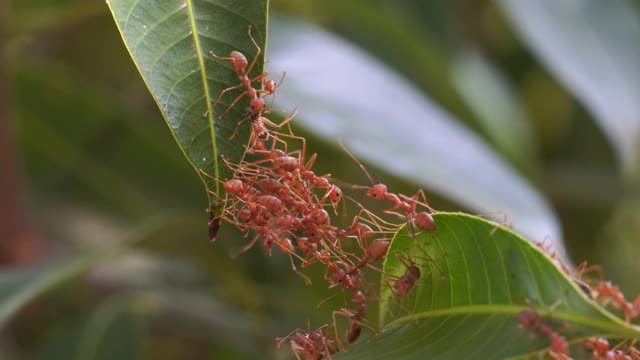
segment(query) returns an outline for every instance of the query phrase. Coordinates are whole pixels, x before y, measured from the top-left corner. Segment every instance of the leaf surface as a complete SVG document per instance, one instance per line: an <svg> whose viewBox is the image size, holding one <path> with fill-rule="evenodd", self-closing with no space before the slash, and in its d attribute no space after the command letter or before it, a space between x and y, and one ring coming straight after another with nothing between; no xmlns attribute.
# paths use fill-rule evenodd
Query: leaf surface
<svg viewBox="0 0 640 360"><path fill-rule="evenodd" d="M497 359L520 356L549 348L549 340L541 336L534 336L519 327L517 316L521 311L530 309L528 302L540 313L544 322L548 321L547 314L551 314L554 329L569 325L560 333L572 342L578 342L590 336L605 336L623 338L640 338L640 330L628 325L590 300L585 293L535 246L511 231L483 219L459 213L440 213L433 216L438 228L436 232L416 234L416 240L421 246L416 249L413 238L404 229L394 238L383 268L386 275L382 280L381 309L380 316L385 329L377 335L352 347L340 359L384 358L403 359L423 359L427 358L454 359L470 358ZM387 284L391 285L407 268L402 262L415 262L421 271L421 277L407 298L397 299Z"/></svg>
<svg viewBox="0 0 640 360"><path fill-rule="evenodd" d="M238 123L244 119L248 101L246 97L221 119L220 115L241 91L237 90L227 93L217 107L203 116L210 104L216 100L223 89L240 84L237 75L228 61L215 59L208 55L209 50L220 56L228 56L233 51L241 51L251 63L257 50L252 43L248 34L249 26L258 45L264 50L266 42L267 10L268 0L235 1L231 0L171 0L167 1L139 0L107 0L125 44L175 138L189 161L197 169L202 169L215 178L222 179L229 177L231 171L225 167L223 158L237 163L243 157L245 145L249 137L248 127L244 127L234 139L229 140ZM212 190L216 196L209 199L213 206L217 205L223 193L221 183L201 175L208 189ZM250 76L254 76L263 72L264 51L259 56ZM220 213L222 209L218 206L215 213Z"/></svg>

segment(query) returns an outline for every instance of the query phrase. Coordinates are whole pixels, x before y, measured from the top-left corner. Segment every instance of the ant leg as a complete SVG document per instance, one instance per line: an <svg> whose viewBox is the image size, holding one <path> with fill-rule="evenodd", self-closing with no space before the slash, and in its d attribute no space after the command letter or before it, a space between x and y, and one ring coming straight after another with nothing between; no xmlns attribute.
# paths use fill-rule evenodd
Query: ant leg
<svg viewBox="0 0 640 360"><path fill-rule="evenodd" d="M240 126L244 121L248 119L246 116L245 118L244 118L238 122L232 134L229 138L229 140L232 140L235 136Z"/></svg>
<svg viewBox="0 0 640 360"><path fill-rule="evenodd" d="M203 117L207 117L209 113L218 103L222 98L225 93L229 91L237 89L242 87L242 84L227 88L221 91L221 92L218 97L214 102L213 105L211 105L203 115Z"/></svg>
<svg viewBox="0 0 640 360"><path fill-rule="evenodd" d="M248 74L251 72L258 58L261 53L261 49L253 37L251 33L252 28L249 24L248 33L249 37L253 44L257 49L257 51L255 55L253 60L250 65L247 69L245 73Z"/></svg>
<svg viewBox="0 0 640 360"><path fill-rule="evenodd" d="M332 325L336 334L336 341L338 346L341 351L346 351L345 347L340 338L339 333L337 329L337 320L336 315L340 315L349 318L354 315L353 314L351 310L344 308L339 309L341 310L333 311L332 313L332 317L333 321Z"/></svg>
<svg viewBox="0 0 640 360"><path fill-rule="evenodd" d="M304 166L306 170L310 170L313 166L317 157L317 153L314 153L309 159L305 165Z"/></svg>
<svg viewBox="0 0 640 360"><path fill-rule="evenodd" d="M413 205L420 205L426 208L432 213L436 213L437 211L431 207L429 205L426 199L426 196L423 189L419 189L412 197L409 197L403 194L398 194L399 197L403 200L409 202ZM418 201L418 197L421 197L423 201L422 202Z"/></svg>
<svg viewBox="0 0 640 360"><path fill-rule="evenodd" d="M250 79L249 82L252 83L258 81L260 81L267 77L270 73L271 72L265 72L255 77ZM266 93L266 91L262 90L255 90L258 91Z"/></svg>
<svg viewBox="0 0 640 360"><path fill-rule="evenodd" d="M236 98L229 106L225 111L224 113L219 116L219 120L220 119L230 111L245 95L248 95L248 91L245 91L236 97Z"/></svg>
<svg viewBox="0 0 640 360"><path fill-rule="evenodd" d="M342 293L339 292L337 292L324 299L316 305L316 309L319 309L322 305L323 304L328 301L336 297ZM346 305L346 302L345 303Z"/></svg>
<svg viewBox="0 0 640 360"><path fill-rule="evenodd" d="M288 117L283 120L280 124L276 124L268 119L264 118L263 117L263 122L273 128L279 129L293 119L297 114L297 106L290 114Z"/></svg>
<svg viewBox="0 0 640 360"><path fill-rule="evenodd" d="M213 51L209 51L208 54L213 57L220 60L234 61L235 59L232 57L223 57L216 55Z"/></svg>
<svg viewBox="0 0 640 360"><path fill-rule="evenodd" d="M248 250L255 245L255 244L260 236L260 234L257 234L249 243L238 250L232 253L232 258L236 258L237 257L244 252Z"/></svg>
<svg viewBox="0 0 640 360"><path fill-rule="evenodd" d="M375 183L374 182L372 178L364 166L356 157L346 146L343 142L341 138L338 139L339 144L343 149L359 166L367 176L371 182L373 184Z"/></svg>
<svg viewBox="0 0 640 360"><path fill-rule="evenodd" d="M295 333L301 329L296 329L292 331L285 337L280 337L276 338L277 348L279 349L281 345Z"/></svg>
<svg viewBox="0 0 640 360"><path fill-rule="evenodd" d="M305 275L300 271L297 269L294 263L292 253L289 253L290 262L292 267L292 270L302 277L305 282L307 285L311 285L312 283L310 279L310 278Z"/></svg>
<svg viewBox="0 0 640 360"><path fill-rule="evenodd" d="M501 210L490 212L485 213L475 214L473 215L480 217L485 217L489 218L492 215L502 215L503 219L502 223L497 223L499 227L500 226L508 227L508 228L512 229L512 225L510 221L508 219L508 215L505 211Z"/></svg>

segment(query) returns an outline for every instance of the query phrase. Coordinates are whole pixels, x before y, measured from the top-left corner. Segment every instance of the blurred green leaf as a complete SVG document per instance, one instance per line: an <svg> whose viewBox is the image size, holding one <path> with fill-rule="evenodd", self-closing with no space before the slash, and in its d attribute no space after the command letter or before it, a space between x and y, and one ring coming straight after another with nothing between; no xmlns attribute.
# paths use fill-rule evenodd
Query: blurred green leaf
<svg viewBox="0 0 640 360"><path fill-rule="evenodd" d="M212 176L222 179L231 173L224 165L223 156L233 162L238 162L244 154L244 145L248 138L248 131L244 131L233 141L228 140L238 122L244 118L247 99L236 106L223 119L219 119L217 110L226 108L235 96L224 97L219 109L209 112L207 117L202 116L223 88L238 85L237 76L228 61L213 59L207 52L212 51L221 56L227 56L233 50L241 51L251 61L256 51L247 33L250 25L253 36L261 47L265 49L268 0L238 1L225 0L211 1L200 0L166 1L107 0L108 4L127 48L161 111L168 125L187 158L196 169L203 169ZM219 183L201 175L204 183L220 197L224 191ZM264 51L253 69L253 76L263 72ZM209 198L213 206L218 200ZM221 206L215 212L221 212Z"/></svg>
<svg viewBox="0 0 640 360"><path fill-rule="evenodd" d="M381 317L386 329L369 340L352 347L347 354L335 357L342 359L363 359L378 358L411 359L437 358L456 359L470 358L497 359L521 356L549 348L549 340L542 336L531 337L530 333L518 327L517 314L529 308L529 301L542 316L551 313L555 328L563 324L569 325L560 333L571 342L577 342L591 336L600 336L626 338L640 338L640 329L628 325L603 309L585 295L582 290L536 247L511 231L483 219L459 213L440 213L433 215L438 227L437 232L417 234L416 239L421 249L416 249L413 239L404 228L393 240L389 253L399 256L387 256L383 267ZM406 262L412 261L420 268L421 276L416 286L406 299L396 299L387 286L404 273L406 267L399 258ZM406 316L393 319L386 315L388 311Z"/></svg>
<svg viewBox="0 0 640 360"><path fill-rule="evenodd" d="M133 309L136 305L132 298L125 295L110 298L99 305L87 322L79 339L76 339L76 345L75 359L80 360L103 359L129 359L133 360L141 358L144 346L145 328L145 323L140 315L136 314Z"/></svg>
<svg viewBox="0 0 640 360"><path fill-rule="evenodd" d="M524 111L514 94L514 90L509 82L489 60L477 51L468 50L458 53L451 69L451 75L457 90L477 115L480 124L489 138L509 159L519 166L529 169L536 164L536 137Z"/></svg>
<svg viewBox="0 0 640 360"><path fill-rule="evenodd" d="M558 79L565 84L594 116L616 151L623 169L627 175L638 175L640 170L640 103L636 100L640 90L640 48L637 43L640 36L640 16L635 5L625 0L604 2L596 0L570 1L542 0L501 0L500 3L524 41Z"/></svg>
<svg viewBox="0 0 640 360"><path fill-rule="evenodd" d="M48 263L11 270L0 271L0 327L4 326L7 321L24 305L47 291L67 281L84 273L100 262L125 251L128 247L145 240L151 239L184 220L184 216L173 214L156 215L144 222L123 239L115 240L100 248L89 250L54 260Z"/></svg>
<svg viewBox="0 0 640 360"><path fill-rule="evenodd" d="M318 135L333 140L342 136L347 146L363 159L442 194L475 211L484 212L500 210L506 211L516 228L534 239L541 240L548 236L560 242L561 234L555 215L543 197L478 137L432 102L413 86L386 67L344 41L316 27L300 23L277 21L271 25L270 57L273 64L288 71L286 80L279 89L278 101L288 106L299 105L301 110L297 121Z"/></svg>

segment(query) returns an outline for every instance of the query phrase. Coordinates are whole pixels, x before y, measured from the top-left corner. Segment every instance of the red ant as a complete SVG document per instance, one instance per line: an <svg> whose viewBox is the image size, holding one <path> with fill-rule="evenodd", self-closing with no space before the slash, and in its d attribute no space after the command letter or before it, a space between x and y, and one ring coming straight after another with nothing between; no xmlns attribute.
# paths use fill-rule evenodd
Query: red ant
<svg viewBox="0 0 640 360"><path fill-rule="evenodd" d="M331 358L331 354L335 354L334 342L328 339L328 337L323 334L322 329L325 325L311 332L304 330L298 328L285 337L276 339L278 348L288 339L294 335L294 337L290 342L291 349L298 360L301 360L300 356L302 355L306 360L318 360L326 357Z"/></svg>
<svg viewBox="0 0 640 360"><path fill-rule="evenodd" d="M605 282L601 282L593 289L597 295L596 298L601 304L612 300L612 305L616 308L622 308L625 316L625 322L628 323L634 318L640 315L640 294L631 302L627 302L624 295L618 286L614 285L609 281Z"/></svg>
<svg viewBox="0 0 640 360"><path fill-rule="evenodd" d="M603 338L592 338L585 341L584 344L587 349L592 350L593 359L612 360L633 360L640 359L640 352L634 347L635 340L628 345L624 350L617 349L621 347L625 344L625 341L621 342L612 349L609 348L609 342Z"/></svg>
<svg viewBox="0 0 640 360"><path fill-rule="evenodd" d="M546 325L541 322L539 315L534 309L530 310L525 310L519 313L517 317L518 317L519 326L523 329L529 331L537 331L545 336L549 339L550 343L549 355L557 359L562 359L568 354L569 346L566 338Z"/></svg>
<svg viewBox="0 0 640 360"><path fill-rule="evenodd" d="M347 337L346 335L347 340L350 344L355 342L360 336L362 329L362 325L366 326L374 332L377 333L376 329L365 321L367 306L366 307L367 300L366 296L359 290L354 290L351 302L356 305L356 310L346 308L342 308L332 313L333 327L336 334L338 334L337 327L337 320L336 316L340 315L348 318ZM345 350L339 336L336 336L336 340L339 348Z"/></svg>
<svg viewBox="0 0 640 360"><path fill-rule="evenodd" d="M240 82L240 84L222 90L218 97L214 102L210 109L215 107L222 98L225 93L229 91L244 87L246 89L237 97L220 117L221 118L227 113L245 96L255 99L259 93L264 93L266 96L274 94L276 90L284 80L286 72L284 72L279 84L272 80L264 80L268 76L270 72L265 72L251 79L248 77L256 63L261 53L261 49L251 34L252 27L249 25L248 32L249 38L257 50L250 66L245 55L237 51L232 51L228 57L223 57L216 55L213 51L209 51L209 55L220 60L226 60L230 62ZM250 85L257 81L263 81L264 90L256 90ZM203 116L207 117L210 110L207 110ZM275 101L275 97L271 102Z"/></svg>
<svg viewBox="0 0 640 360"><path fill-rule="evenodd" d="M431 232L436 231L436 225L430 214L426 212L416 213L416 209L417 205L422 205L430 211L435 212L428 204L424 191L420 189L411 197L401 194L396 194L389 192L386 185L382 183L375 184L372 178L364 166L344 144L340 139L339 143L344 150L359 166L367 176L373 185L370 187L361 187L367 190L366 195L377 200L387 200L392 203L393 207L384 211L386 213L398 214L394 211L397 209L403 211L408 221L408 226L412 228L412 223L424 231ZM418 201L418 197L422 197L423 202ZM359 188L360 186L353 185L354 188ZM417 222L416 218L420 219Z"/></svg>

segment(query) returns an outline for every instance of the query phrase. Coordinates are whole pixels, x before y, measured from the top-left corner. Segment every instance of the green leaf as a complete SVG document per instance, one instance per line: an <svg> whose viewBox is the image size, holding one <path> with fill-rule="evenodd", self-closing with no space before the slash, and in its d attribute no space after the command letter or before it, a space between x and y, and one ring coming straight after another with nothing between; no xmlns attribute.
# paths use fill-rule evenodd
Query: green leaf
<svg viewBox="0 0 640 360"><path fill-rule="evenodd" d="M629 326L591 301L541 250L513 232L483 219L459 213L440 213L433 216L438 228L436 232L416 234L416 239L423 251L416 248L412 237L404 230L397 234L390 247L389 255L385 260L381 299L381 322L385 324L385 330L370 339L354 346L339 359L418 359L433 358L454 359L471 358L496 359L519 356L546 349L550 342L541 336L530 338L530 333L518 328L517 313L529 309L529 301L543 317L551 313L555 328L565 323L568 327L560 333L573 343L590 336L601 336L623 338L640 338L640 329ZM409 258L419 266L422 273L417 285L405 299L397 300L387 286L407 269L398 257ZM395 317L387 316L388 311L395 313Z"/></svg>
<svg viewBox="0 0 640 360"><path fill-rule="evenodd" d="M229 140L238 122L245 118L246 98L220 120L219 116L240 92L232 92L223 98L219 107L208 113L207 117L202 116L222 90L240 83L228 61L213 59L207 52L212 51L221 56L227 56L234 50L242 52L251 61L256 51L247 33L250 25L253 36L261 48L265 49L268 0L235 1L231 0L172 0L159 2L150 0L107 0L108 4L115 19L125 44L175 138L191 164L197 169L203 169L212 176L222 179L230 175L230 170L225 167L222 157L238 163L242 157L249 134L249 128L244 126L235 139ZM219 197L224 193L220 183L201 175L206 185ZM250 75L254 76L263 72L264 52L263 51ZM217 200L210 197L210 201L215 207ZM221 206L215 212L221 212Z"/></svg>

